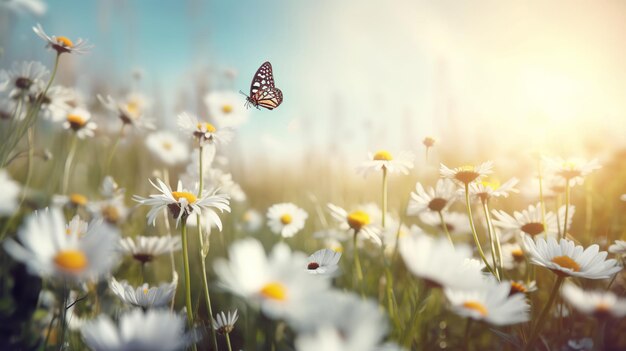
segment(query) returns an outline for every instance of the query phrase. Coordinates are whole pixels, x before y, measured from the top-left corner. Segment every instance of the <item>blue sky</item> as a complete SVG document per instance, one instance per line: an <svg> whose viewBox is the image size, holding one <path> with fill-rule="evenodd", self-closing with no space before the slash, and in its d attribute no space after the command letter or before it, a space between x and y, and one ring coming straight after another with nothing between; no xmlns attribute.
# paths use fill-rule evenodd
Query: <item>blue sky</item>
<svg viewBox="0 0 626 351"><path fill-rule="evenodd" d="M159 93L165 107L164 116L175 116L179 101L192 80L212 79L208 68L237 70L234 90L247 90L254 70L266 59L273 63L277 85L284 91L285 103L274 111L252 111L251 121L241 132L241 143L253 148L265 139L292 151L305 141L321 149L333 144L364 155L369 148L414 148L424 136L431 135L465 145L458 151L470 153L480 145L514 149L528 143L552 148L555 154L572 150L573 144L552 141L573 139L572 133L604 127L593 131L609 135L625 129L623 95L626 91L626 73L622 67L626 57L623 41L626 30L626 4L612 0L599 7L584 1L531 1L511 3L489 0L461 3L454 1L309 1L84 1L54 0L43 18L24 16L12 20L8 38L0 36L7 50L6 59L49 59L29 27L40 21L50 33L86 38L96 46L92 53L73 62L84 73L73 80L79 87L94 77L120 86L129 85L131 70L139 66L147 73L143 88L149 93ZM194 108L187 100L182 107Z"/></svg>

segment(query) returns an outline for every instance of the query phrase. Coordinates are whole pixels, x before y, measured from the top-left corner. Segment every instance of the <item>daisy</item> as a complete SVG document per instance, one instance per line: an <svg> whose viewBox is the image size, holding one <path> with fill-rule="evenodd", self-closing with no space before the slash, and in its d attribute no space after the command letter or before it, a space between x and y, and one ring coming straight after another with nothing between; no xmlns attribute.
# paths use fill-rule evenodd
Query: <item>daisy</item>
<svg viewBox="0 0 626 351"><path fill-rule="evenodd" d="M66 234L72 236L81 237L87 233L89 224L81 219L79 215L75 215L67 225L66 223Z"/></svg>
<svg viewBox="0 0 626 351"><path fill-rule="evenodd" d="M368 159L361 164L358 168L357 171L365 176L367 176L370 172L375 171L385 170L390 173L397 173L409 174L409 169L413 169L413 161L414 156L409 152L401 152L394 158L391 153L385 150L380 150L375 153L368 153Z"/></svg>
<svg viewBox="0 0 626 351"><path fill-rule="evenodd" d="M338 269L338 263L342 253L334 251L330 249L321 249L312 254L308 259L308 264L306 265L307 273L328 276L334 276Z"/></svg>
<svg viewBox="0 0 626 351"><path fill-rule="evenodd" d="M278 203L280 204L275 204L270 207L267 212L267 223L271 230L275 234L280 234L282 237L287 238L292 237L305 226L305 222L308 217L307 212L292 203Z"/></svg>
<svg viewBox="0 0 626 351"><path fill-rule="evenodd" d="M144 113L149 103L145 97L138 93L131 93L123 100L119 101L108 95L105 97L97 95L98 99L106 109L115 114L121 120L124 125L130 125L142 130L152 130L156 128L153 120L144 116Z"/></svg>
<svg viewBox="0 0 626 351"><path fill-rule="evenodd" d="M181 130L197 140L201 146L212 145L223 145L229 143L232 139L234 134L231 128L225 127L216 128L213 124L206 122L199 121L199 119L192 115L186 112L184 112L178 115L178 124Z"/></svg>
<svg viewBox="0 0 626 351"><path fill-rule="evenodd" d="M219 259L213 264L221 285L227 290L234 294L241 296L253 305L260 305L261 309L269 318L290 320L302 318L301 313L310 301L327 289L330 280L324 279L319 279L305 272L303 268L307 265L306 257L300 253L292 253L289 247L283 243L278 243L267 257L262 245L257 239L244 239L232 244L229 249L229 260Z"/></svg>
<svg viewBox="0 0 626 351"><path fill-rule="evenodd" d="M241 217L240 225L245 231L250 232L256 232L262 227L263 223L263 217L259 211L252 209L247 209Z"/></svg>
<svg viewBox="0 0 626 351"><path fill-rule="evenodd" d="M443 164L440 165L440 173L443 178L451 179L466 185L474 181L480 180L487 175L492 173L493 163L492 161L488 161L476 166L470 166L472 165L458 167L453 169L447 167Z"/></svg>
<svg viewBox="0 0 626 351"><path fill-rule="evenodd" d="M446 287L454 289L469 289L476 288L482 285L484 280L482 273L478 266L469 263L468 259L472 259L471 250L467 245L458 245L454 247L444 239L434 239L425 235L404 236L400 241L399 251L409 271L418 277L425 280L429 285L437 287Z"/></svg>
<svg viewBox="0 0 626 351"><path fill-rule="evenodd" d="M479 199L483 202L487 201L491 198L502 197L506 198L510 193L516 193L520 190L514 189L515 185L520 181L516 177L509 179L506 183L500 184L495 181L489 181L483 180L480 182L474 182L469 185L469 190L471 195Z"/></svg>
<svg viewBox="0 0 626 351"><path fill-rule="evenodd" d="M123 195L125 191L124 189L119 187L119 186L112 176L106 176L103 180L100 188L100 192L103 197L107 198L111 198Z"/></svg>
<svg viewBox="0 0 626 351"><path fill-rule="evenodd" d="M602 168L597 159L591 161L587 161L580 158L574 158L564 159L559 157L555 158L543 157L543 159L546 164L546 171L554 174L564 179L570 186L583 184L584 180L584 177L596 170Z"/></svg>
<svg viewBox="0 0 626 351"><path fill-rule="evenodd" d="M237 93L228 91L214 91L209 93L205 96L204 101L208 107L209 115L216 124L221 128L237 128L247 121L249 113L242 103L240 103L240 97Z"/></svg>
<svg viewBox="0 0 626 351"><path fill-rule="evenodd" d="M453 311L461 316L499 326L516 324L528 321L530 318L529 312L530 308L523 294L516 294L510 295L511 284L508 282L497 282L491 279L487 279L480 287L470 290L461 290L445 289L444 291Z"/></svg>
<svg viewBox="0 0 626 351"><path fill-rule="evenodd" d="M0 91L9 88L13 89L9 95L11 97L27 97L30 93L35 91L37 87L45 82L49 74L48 70L44 65L39 62L33 61L25 61L21 62L14 62L11 70L0 70L0 87L4 87Z"/></svg>
<svg viewBox="0 0 626 351"><path fill-rule="evenodd" d="M618 240L616 240L615 243L610 246L608 250L609 252L614 254L623 256L626 255L626 241Z"/></svg>
<svg viewBox="0 0 626 351"><path fill-rule="evenodd" d="M42 92L39 92L30 96L31 103L37 102L37 99L41 99L41 113L44 119L48 119L54 122L62 122L67 116L78 104L79 99L75 90L61 86L51 86L43 97L41 96Z"/></svg>
<svg viewBox="0 0 626 351"><path fill-rule="evenodd" d="M440 212L446 209L455 201L457 197L455 184L450 179L439 179L436 184L435 188L429 187L431 188L425 189L419 181L415 187L415 192L411 192L407 212L408 215L417 215L424 212Z"/></svg>
<svg viewBox="0 0 626 351"><path fill-rule="evenodd" d="M114 225L118 225L125 221L129 211L124 203L124 199L123 194L121 194L105 200L88 203L88 207L91 213L98 217L103 219L108 223Z"/></svg>
<svg viewBox="0 0 626 351"><path fill-rule="evenodd" d="M146 309L168 306L174 296L177 286L178 280L178 276L175 271L173 274L173 279L171 283L163 283L156 287L151 287L146 283L136 288L132 286L126 281L119 282L113 277L109 280L109 285L114 294L124 303Z"/></svg>
<svg viewBox="0 0 626 351"><path fill-rule="evenodd" d="M19 196L21 189L20 184L12 179L9 174L5 169L0 169L0 187L2 190L0 193L0 216L8 216L14 214L18 210L19 204Z"/></svg>
<svg viewBox="0 0 626 351"><path fill-rule="evenodd" d="M75 108L67 114L65 122L63 124L64 129L73 130L78 138L83 139L87 137L94 137L94 131L97 127L95 123L90 121L91 115L88 111L82 108Z"/></svg>
<svg viewBox="0 0 626 351"><path fill-rule="evenodd" d="M183 350L196 340L192 333L185 333L185 319L184 315L174 313L166 309L149 310L144 312L140 309L135 309L120 316L118 327L109 316L103 314L88 322L82 327L81 332L85 344L94 351L120 351L143 350Z"/></svg>
<svg viewBox="0 0 626 351"><path fill-rule="evenodd" d="M68 195L52 195L52 204L56 206L60 206L74 209L80 207L87 207L90 203L88 197L80 193L71 193Z"/></svg>
<svg viewBox="0 0 626 351"><path fill-rule="evenodd" d="M579 311L587 315L592 315L598 317L606 317L611 316L615 318L621 318L626 317L626 299L620 298L609 291L585 291L574 284L570 283L566 283L562 288L561 293L565 301Z"/></svg>
<svg viewBox="0 0 626 351"><path fill-rule="evenodd" d="M442 212L446 228L451 235L456 235L471 234L471 228L467 214L460 212ZM423 212L419 214L419 219L426 224L439 229L439 230L443 231L444 229L442 225L441 220L438 214L433 212Z"/></svg>
<svg viewBox="0 0 626 351"><path fill-rule="evenodd" d="M170 166L182 163L188 160L189 156L189 153L187 145L179 140L177 136L167 131L160 131L150 134L146 138L146 145L149 151L158 159L162 162Z"/></svg>
<svg viewBox="0 0 626 351"><path fill-rule="evenodd" d="M539 203L535 206L531 205L525 210L521 212L515 211L512 216L503 211L496 210L492 210L494 217L493 224L504 231L503 235L512 234L516 235L520 232L533 236L537 236L541 234L545 234L549 237L556 237L559 231L557 216L551 212L546 213L545 218L545 227L542 218L542 213L541 204ZM575 210L574 206L570 206L568 217L568 222L571 223ZM565 205L559 209L559 218L562 220L565 216Z"/></svg>
<svg viewBox="0 0 626 351"><path fill-rule="evenodd" d="M360 234L364 235L378 245L382 245L382 241L380 235L382 232L381 228L373 223L372 217L376 215L371 209L368 211L363 207L349 213L341 207L329 203L327 206L332 216L340 225L340 229L347 231L353 231L355 235Z"/></svg>
<svg viewBox="0 0 626 351"><path fill-rule="evenodd" d="M20 244L12 239L4 241L4 248L13 258L26 264L29 271L33 274L46 278L65 278L77 281L83 281L87 279L97 279L109 273L115 262L115 245L118 239L118 234L115 229L104 224L93 223L83 236L76 235L72 232L68 233L61 210L57 208L52 208L45 211L34 213L28 217L18 233Z"/></svg>
<svg viewBox="0 0 626 351"><path fill-rule="evenodd" d="M423 144L426 148L430 148L434 146L436 141L433 137L428 137L428 136L424 138L422 142Z"/></svg>
<svg viewBox="0 0 626 351"><path fill-rule="evenodd" d="M176 227L180 223L181 219L186 221L191 214L197 213L201 213L203 209L209 209L214 208L223 211L230 212L228 196L223 194L219 194L215 191L209 194L203 194L197 198L197 191L192 193L184 188L179 180L176 191L172 191L169 186L159 179L157 179L157 184L150 182L161 194L152 195L148 198L135 195L133 199L143 205L147 205L152 207L147 215L148 222L154 226L158 216L164 208L168 208L173 217L176 218Z"/></svg>
<svg viewBox="0 0 626 351"><path fill-rule="evenodd" d="M65 53L70 53L83 54L89 52L92 46L87 44L87 42L79 38L75 43L67 37L63 36L51 36L47 35L40 24L37 24L37 26L33 27L33 31L42 39L47 42L47 47L48 47L56 51L58 55Z"/></svg>
<svg viewBox="0 0 626 351"><path fill-rule="evenodd" d="M559 244L554 238L548 238L548 242L541 237L534 240L531 236L522 234L524 246L531 263L550 269L556 274L563 277L571 276L590 279L605 279L610 277L623 268L613 259L606 260L607 252L599 252L599 245L592 245L586 249L581 246L577 246L572 241L565 239L561 239Z"/></svg>
<svg viewBox="0 0 626 351"><path fill-rule="evenodd" d="M131 255L136 260L142 263L152 262L156 257L163 254L177 251L181 249L181 238L177 236L173 237L168 235L169 236L156 237L138 236L134 238L127 237L120 240L118 247L121 252L125 255Z"/></svg>
<svg viewBox="0 0 626 351"><path fill-rule="evenodd" d="M223 335L231 333L234 329L234 325L238 319L238 311L236 310L231 314L230 310L226 315L224 312L221 312L216 315L217 319L213 319L213 327L218 333Z"/></svg>
<svg viewBox="0 0 626 351"><path fill-rule="evenodd" d="M523 281L510 281L510 290L509 294L511 295L516 294L525 294L527 293L536 291L537 289L536 281L531 281L527 283Z"/></svg>

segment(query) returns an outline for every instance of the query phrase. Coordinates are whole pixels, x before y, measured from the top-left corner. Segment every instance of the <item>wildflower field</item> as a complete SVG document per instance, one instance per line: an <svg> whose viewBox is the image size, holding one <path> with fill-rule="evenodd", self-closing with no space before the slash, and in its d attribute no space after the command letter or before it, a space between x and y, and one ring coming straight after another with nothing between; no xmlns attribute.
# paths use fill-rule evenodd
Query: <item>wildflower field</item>
<svg viewBox="0 0 626 351"><path fill-rule="evenodd" d="M138 15L130 9L158 6L139 2L95 2L67 12L67 17L98 29L85 30L103 41L70 31L55 2L9 0L0 7L0 350L355 350L626 350L626 162L626 103L597 86L569 95L579 78L564 68L547 63L551 49L533 59L537 71L521 70L523 77L539 77L524 96L494 85L494 99L468 103L462 96L482 93L454 86L454 77L464 77L469 65L459 64L433 19L428 23L429 35L414 37L442 53L431 60L433 93L421 91L408 106L419 114L396 109L402 102L387 97L396 89L375 73L402 75L402 66L334 78L311 62L347 72L360 57L348 48L329 61L318 55L310 61L296 53L289 58L304 61L309 72L298 72L270 48L258 54L248 49L246 61L215 54L202 69L189 68L175 55L163 59L175 61L159 80L158 57L136 70L125 62L157 43L164 53L188 38L195 50L211 39L217 47L228 26L216 18L249 18L290 25L299 36L310 18L334 26L325 4L296 5L270 1L276 12L248 2L219 6L190 1L182 22L171 22L171 37L159 38L161 12ZM444 21L463 22L449 5L417 6L402 2L387 9L357 7L351 25L381 13L381 23L411 33L414 19L445 13ZM539 35L526 27L525 42L513 49L497 39L486 48L469 39L465 52L482 51L493 76L477 84L491 84L514 64L486 58L521 55ZM626 53L598 50L583 60L594 35L571 42L583 58L571 64L572 70L620 78L621 65L611 66L603 57L626 57ZM620 15L579 4L560 21L573 32L579 18L625 24ZM214 9L217 32L190 38L177 35L180 25L201 33L197 12ZM133 19L126 34L135 46L119 54L109 40L119 17ZM488 33L502 24L495 13L461 15L472 26L484 21ZM395 44L390 38L369 62L393 60ZM558 30L550 44L569 55L571 47L561 44ZM269 22L266 41L291 38L276 35ZM301 45L323 48L326 43L309 38ZM598 34L623 39L608 25ZM525 24L546 25L529 12ZM355 111L372 114L371 120L353 119ZM354 88L365 75L373 88ZM516 23L501 32L502 37L514 36ZM298 52L299 41L277 46ZM309 88L321 77L329 89ZM606 86L622 92L624 87L609 79ZM121 16L91 18L90 11ZM303 108L319 101L320 110ZM332 5L349 18L343 5ZM340 40L347 32L324 38ZM553 81L549 68L560 72ZM506 18L509 9L497 4Z"/></svg>

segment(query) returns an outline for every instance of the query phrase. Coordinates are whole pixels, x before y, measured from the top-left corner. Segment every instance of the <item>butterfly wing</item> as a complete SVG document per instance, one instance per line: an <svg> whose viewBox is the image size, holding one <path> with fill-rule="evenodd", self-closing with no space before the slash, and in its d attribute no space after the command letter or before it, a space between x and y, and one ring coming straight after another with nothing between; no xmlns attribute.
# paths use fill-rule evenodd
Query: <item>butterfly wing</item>
<svg viewBox="0 0 626 351"><path fill-rule="evenodd" d="M253 99L256 101L257 105L261 106L269 110L271 110L277 107L282 103L283 99L283 95L281 90L277 88L272 87L272 88L265 90L259 90L254 96L253 94Z"/></svg>
<svg viewBox="0 0 626 351"><path fill-rule="evenodd" d="M260 91L264 90L268 90L274 88L274 83L272 71L272 67L270 62L266 60L259 68L256 72L251 83L250 90L250 96L254 96Z"/></svg>

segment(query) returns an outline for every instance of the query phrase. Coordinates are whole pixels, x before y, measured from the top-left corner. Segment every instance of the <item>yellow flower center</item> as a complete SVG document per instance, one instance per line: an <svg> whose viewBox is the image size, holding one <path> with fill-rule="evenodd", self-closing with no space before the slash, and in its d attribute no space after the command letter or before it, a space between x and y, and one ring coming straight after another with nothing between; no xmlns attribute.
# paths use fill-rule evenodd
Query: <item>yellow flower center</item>
<svg viewBox="0 0 626 351"><path fill-rule="evenodd" d="M480 183L485 187L488 187L494 190L498 189L500 186L501 185L499 181L495 180L484 180Z"/></svg>
<svg viewBox="0 0 626 351"><path fill-rule="evenodd" d="M466 184L468 184L473 181L480 176L480 174L476 172L474 166L468 165L464 166L462 166L458 168L457 168L455 176L455 180L456 179Z"/></svg>
<svg viewBox="0 0 626 351"><path fill-rule="evenodd" d="M103 207L101 211L102 214L105 219L110 223L117 223L120 218L120 214L118 210L115 206L110 206L106 205L108 206Z"/></svg>
<svg viewBox="0 0 626 351"><path fill-rule="evenodd" d="M488 315L488 313L487 309L484 305L479 302L475 301L465 301L467 302L463 303L463 307L464 307L468 309L473 310L477 312L482 316L484 317Z"/></svg>
<svg viewBox="0 0 626 351"><path fill-rule="evenodd" d="M86 118L85 120L82 116L75 114L69 114L67 117L67 121L73 126L84 126L86 123Z"/></svg>
<svg viewBox="0 0 626 351"><path fill-rule="evenodd" d="M539 234L544 232L544 225L541 223L535 222L531 222L523 225L520 229L524 232L532 236Z"/></svg>
<svg viewBox="0 0 626 351"><path fill-rule="evenodd" d="M70 48L74 46L73 42L68 38L64 36L57 36L56 39L57 43L58 43L66 47L68 47Z"/></svg>
<svg viewBox="0 0 626 351"><path fill-rule="evenodd" d="M556 264L563 268L570 269L575 272L579 272L580 270L580 265L571 258L568 256L557 256L551 259L551 261Z"/></svg>
<svg viewBox="0 0 626 351"><path fill-rule="evenodd" d="M280 218L280 220L283 225L287 225L291 223L292 221L293 220L291 215L289 214L283 214Z"/></svg>
<svg viewBox="0 0 626 351"><path fill-rule="evenodd" d="M370 219L368 214L367 213L363 211L358 210L348 214L347 219L349 226L356 231L358 231L363 227L369 224L370 223Z"/></svg>
<svg viewBox="0 0 626 351"><path fill-rule="evenodd" d="M88 260L84 253L80 251L76 250L64 250L66 251L61 251L54 257L54 261L57 266L62 269L66 271L76 273L82 271L88 264Z"/></svg>
<svg viewBox="0 0 626 351"><path fill-rule="evenodd" d="M144 287L143 290L143 294L146 295L147 295L149 291L148 287Z"/></svg>
<svg viewBox="0 0 626 351"><path fill-rule="evenodd" d="M177 202L179 202L182 198L186 199L189 204L193 204L197 201L197 197L191 193L189 192L181 192L176 191L172 192L172 195Z"/></svg>
<svg viewBox="0 0 626 351"><path fill-rule="evenodd" d="M167 142L163 142L162 145L165 150L171 150L173 145L171 144L173 143Z"/></svg>
<svg viewBox="0 0 626 351"><path fill-rule="evenodd" d="M329 248L335 252L339 253L343 253L344 249L342 248L344 247L339 244L335 245L334 245Z"/></svg>
<svg viewBox="0 0 626 351"><path fill-rule="evenodd" d="M198 130L202 130L204 126L204 128L207 132L212 133L216 132L216 130L215 126L210 123L206 122L203 123L198 123L197 128Z"/></svg>
<svg viewBox="0 0 626 351"><path fill-rule="evenodd" d="M526 293L527 291L526 287L523 285L517 282L512 281L511 284L510 295L512 295L516 293Z"/></svg>
<svg viewBox="0 0 626 351"><path fill-rule="evenodd" d="M511 250L511 254L516 261L520 261L524 259L524 253L522 249L518 248Z"/></svg>
<svg viewBox="0 0 626 351"><path fill-rule="evenodd" d="M227 104L222 106L222 112L225 114L230 114L233 110L233 106Z"/></svg>
<svg viewBox="0 0 626 351"><path fill-rule="evenodd" d="M423 144L428 148L434 146L435 142L435 139L431 137L426 137L425 139L424 137Z"/></svg>
<svg viewBox="0 0 626 351"><path fill-rule="evenodd" d="M387 151L385 150L379 150L379 151L375 153L373 158L374 160L385 161L389 161L393 159L392 155Z"/></svg>
<svg viewBox="0 0 626 351"><path fill-rule="evenodd" d="M286 287L282 284L278 282L270 282L262 287L260 291L261 295L262 295L266 298L275 300L284 301L287 299L287 291Z"/></svg>
<svg viewBox="0 0 626 351"><path fill-rule="evenodd" d="M598 302L595 307L595 314L600 315L605 315L610 313L611 309L611 307L605 302Z"/></svg>
<svg viewBox="0 0 626 351"><path fill-rule="evenodd" d="M84 195L76 193L73 193L69 195L69 199L72 204L77 205L83 206L87 204L88 200Z"/></svg>
<svg viewBox="0 0 626 351"><path fill-rule="evenodd" d="M138 102L136 101L130 101L126 103L126 109L127 113L131 115L131 117L135 117L139 115L140 110L140 106Z"/></svg>

